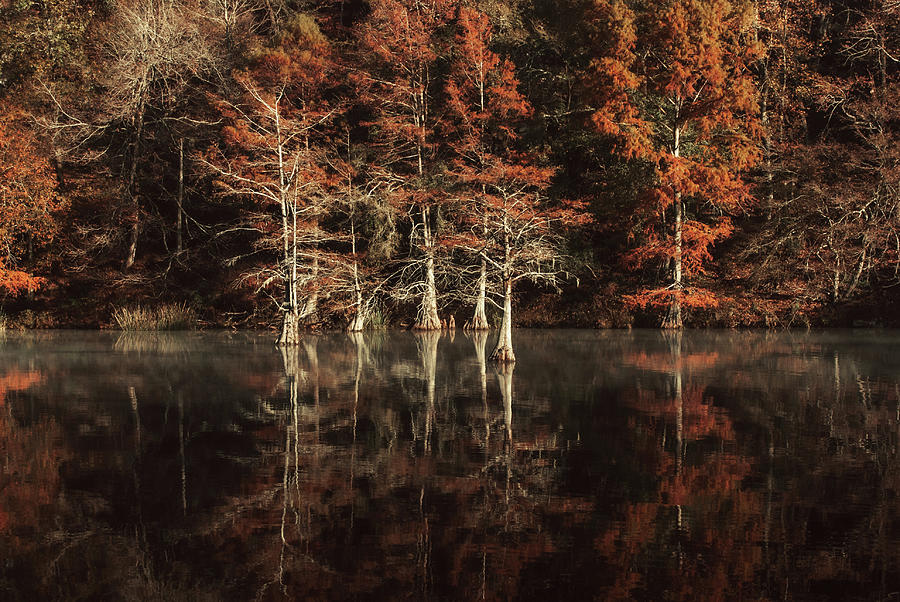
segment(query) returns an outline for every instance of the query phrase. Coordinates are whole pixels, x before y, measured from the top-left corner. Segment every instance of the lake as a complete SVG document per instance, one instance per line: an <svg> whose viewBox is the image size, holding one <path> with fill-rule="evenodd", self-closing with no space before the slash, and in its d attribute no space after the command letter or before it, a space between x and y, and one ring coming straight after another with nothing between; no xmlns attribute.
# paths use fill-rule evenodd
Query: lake
<svg viewBox="0 0 900 602"><path fill-rule="evenodd" d="M0 599L228 600L381 599L487 600L694 599L880 600L900 597L900 333L888 331L765 332L689 331L679 335L650 331L515 331L516 365L499 369L487 361L495 334L385 332L309 335L297 349L279 352L268 333L29 332L0 334Z"/></svg>

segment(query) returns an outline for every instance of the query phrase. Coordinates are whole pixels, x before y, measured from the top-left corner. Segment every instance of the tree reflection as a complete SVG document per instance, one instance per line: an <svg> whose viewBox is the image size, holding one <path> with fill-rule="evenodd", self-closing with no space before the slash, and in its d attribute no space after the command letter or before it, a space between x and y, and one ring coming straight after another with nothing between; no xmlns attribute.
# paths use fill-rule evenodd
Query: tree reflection
<svg viewBox="0 0 900 602"><path fill-rule="evenodd" d="M10 554L0 574L0 598L10 589L23 598L227 599L478 598L658 599L807 598L845 597L854 590L885 598L900 588L896 574L900 481L900 388L880 352L848 351L838 339L722 333L551 333L521 334L516 365L488 366L485 334L362 333L307 336L301 345L273 352L271 345L209 348L193 343L108 339L109 355L61 354L46 359L39 350L0 370L0 442L5 463L0 490L0 543ZM592 353L573 355L576 343Z"/></svg>
<svg viewBox="0 0 900 602"><path fill-rule="evenodd" d="M761 560L755 544L760 530L760 495L744 490L743 480L751 471L751 462L734 452L734 428L728 413L716 405L695 376L716 364L717 358L704 350L685 350L682 332L665 333L665 350L654 353L642 352L629 360L662 378L665 386L651 389L638 387L628 403L638 410L632 425L642 436L638 443L643 465L653 472L655 486L642 501L626 503L619 521L596 540L597 550L618 570L607 597L626 600L633 597L725 599L751 585Z"/></svg>
<svg viewBox="0 0 900 602"><path fill-rule="evenodd" d="M37 544L32 534L40 529L57 497L59 489L59 466L67 457L66 450L61 446L59 425L53 420L23 421L10 399L13 394L22 393L43 382L43 373L37 370L12 367L0 373L0 453L3 463L0 473L0 541L4 548L21 553L30 551Z"/></svg>
<svg viewBox="0 0 900 602"><path fill-rule="evenodd" d="M421 364L424 393L424 399L425 413L423 434L422 438L424 451L426 455L430 453L431 448L433 423L435 419L435 406L438 347L440 339L440 331L430 330L428 331L415 331L414 335Z"/></svg>

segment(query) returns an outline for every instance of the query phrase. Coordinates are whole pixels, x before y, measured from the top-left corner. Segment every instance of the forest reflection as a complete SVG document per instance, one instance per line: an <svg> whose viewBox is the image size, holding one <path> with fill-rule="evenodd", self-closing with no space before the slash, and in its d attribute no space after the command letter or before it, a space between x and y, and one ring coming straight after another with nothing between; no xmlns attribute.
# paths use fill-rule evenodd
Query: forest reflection
<svg viewBox="0 0 900 602"><path fill-rule="evenodd" d="M0 596L4 599L345 599L349 598L526 599L545 597L624 599L872 599L900 592L899 509L900 338L890 333L796 333L516 332L518 363L501 367L487 360L487 333L340 333L307 337L296 347L275 352L266 338L243 334L10 335L0 349L0 551Z"/></svg>

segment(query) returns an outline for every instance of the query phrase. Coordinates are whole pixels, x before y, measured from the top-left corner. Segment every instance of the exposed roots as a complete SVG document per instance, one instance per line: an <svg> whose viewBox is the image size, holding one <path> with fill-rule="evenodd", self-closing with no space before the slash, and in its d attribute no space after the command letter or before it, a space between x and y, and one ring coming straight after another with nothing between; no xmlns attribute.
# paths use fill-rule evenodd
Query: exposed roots
<svg viewBox="0 0 900 602"><path fill-rule="evenodd" d="M426 314L413 326L413 330L427 331L436 330L441 330L442 326L439 318L435 315L429 316Z"/></svg>
<svg viewBox="0 0 900 602"><path fill-rule="evenodd" d="M489 330L489 325L483 311L482 313L476 312L472 319L464 324L464 329L468 331L484 331Z"/></svg>
<svg viewBox="0 0 900 602"><path fill-rule="evenodd" d="M493 352L490 357L492 361L500 363L513 363L516 361L512 346L503 345L497 347Z"/></svg>

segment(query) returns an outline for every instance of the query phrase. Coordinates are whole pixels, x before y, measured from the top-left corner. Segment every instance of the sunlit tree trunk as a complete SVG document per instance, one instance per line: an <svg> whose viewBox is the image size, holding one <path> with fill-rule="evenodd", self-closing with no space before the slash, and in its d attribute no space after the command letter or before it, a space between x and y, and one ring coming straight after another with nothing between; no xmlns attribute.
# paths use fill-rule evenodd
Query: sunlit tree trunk
<svg viewBox="0 0 900 602"><path fill-rule="evenodd" d="M279 346L288 346L300 344L300 321L297 286L296 197L292 206L289 197L289 183L285 170L284 144L282 136L280 106L281 94L279 94L271 108L275 122L276 144L279 184L279 204L282 229L282 242L285 295L281 332L276 342Z"/></svg>
<svg viewBox="0 0 900 602"><path fill-rule="evenodd" d="M425 267L425 289L419 313L420 318L415 328L422 330L439 330L441 326L437 308L437 299L435 273L434 248L433 234L431 230L430 219L430 213L424 206L421 211L423 224L424 250L426 254Z"/></svg>
<svg viewBox="0 0 900 602"><path fill-rule="evenodd" d="M681 306L681 296L683 289L683 266L682 255L683 233L683 210L682 195L680 191L676 190L674 196L675 219L674 232L673 273L673 298L667 316L663 324L664 328L682 329L683 325ZM680 156L680 139L681 131L677 123L678 117L676 112L676 124L674 128L673 155L676 159Z"/></svg>
<svg viewBox="0 0 900 602"><path fill-rule="evenodd" d="M351 248L353 256L353 287L355 299L355 312L348 327L349 332L355 332L362 331L365 327L368 318L367 305L363 299L362 288L359 273L359 261L357 257L357 241L355 225L355 215L351 211Z"/></svg>
<svg viewBox="0 0 900 602"><path fill-rule="evenodd" d="M481 261L479 277L477 282L478 290L475 307L474 315L471 322L468 327L473 330L485 330L489 328L487 320L485 308L486 298L487 270L486 260L482 256Z"/></svg>
<svg viewBox="0 0 900 602"><path fill-rule="evenodd" d="M292 310L284 311L280 334L276 342L280 346L284 346L297 345L300 339L300 318L298 313Z"/></svg>
<svg viewBox="0 0 900 602"><path fill-rule="evenodd" d="M512 338L512 287L513 283L511 271L510 244L506 216L504 216L504 256L503 271L504 305L501 326L496 346L491 356L492 360L503 363L510 363L515 362L515 356L513 351Z"/></svg>
<svg viewBox="0 0 900 602"><path fill-rule="evenodd" d="M512 291L512 280L507 275L504 279L504 308L500 331L498 337L498 341L494 350L491 355L491 359L498 362L507 363L515 362L515 356L513 351L512 338L512 307L511 303Z"/></svg>

